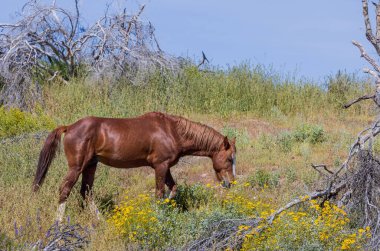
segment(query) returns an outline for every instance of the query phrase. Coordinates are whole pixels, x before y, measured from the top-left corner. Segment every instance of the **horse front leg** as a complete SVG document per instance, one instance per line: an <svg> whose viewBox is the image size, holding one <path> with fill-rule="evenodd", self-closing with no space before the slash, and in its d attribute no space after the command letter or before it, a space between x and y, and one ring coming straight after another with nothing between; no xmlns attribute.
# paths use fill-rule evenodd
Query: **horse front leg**
<svg viewBox="0 0 380 251"><path fill-rule="evenodd" d="M165 186L166 176L169 168L167 163L162 163L158 165L155 165L154 167L155 171L156 187L156 196L159 198L163 198L164 196L165 190Z"/></svg>
<svg viewBox="0 0 380 251"><path fill-rule="evenodd" d="M165 182L169 189L170 190L169 199L171 199L175 197L177 192L177 186L171 174L170 169L169 167L166 175L166 180Z"/></svg>

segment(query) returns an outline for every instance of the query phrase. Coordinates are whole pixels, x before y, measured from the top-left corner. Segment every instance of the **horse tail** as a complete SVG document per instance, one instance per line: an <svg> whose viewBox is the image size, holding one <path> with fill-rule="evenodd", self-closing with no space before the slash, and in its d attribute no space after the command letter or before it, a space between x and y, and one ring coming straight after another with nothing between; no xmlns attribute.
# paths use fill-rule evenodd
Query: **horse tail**
<svg viewBox="0 0 380 251"><path fill-rule="evenodd" d="M62 133L66 132L67 128L67 126L60 126L52 131L48 136L40 153L36 172L33 184L33 190L34 192L38 191L44 180L50 166L56 154L57 149L60 142Z"/></svg>

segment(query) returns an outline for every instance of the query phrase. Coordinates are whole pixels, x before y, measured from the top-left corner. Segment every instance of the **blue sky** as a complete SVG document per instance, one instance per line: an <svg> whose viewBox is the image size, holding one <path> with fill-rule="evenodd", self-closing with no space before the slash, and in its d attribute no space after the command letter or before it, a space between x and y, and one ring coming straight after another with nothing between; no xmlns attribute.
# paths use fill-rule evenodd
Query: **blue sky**
<svg viewBox="0 0 380 251"><path fill-rule="evenodd" d="M140 4L146 3L143 19L151 21L156 28L156 33L162 49L171 54L179 56L187 56L196 60L200 60L202 49L213 65L225 67L247 62L269 66L284 74L294 74L298 77L304 77L318 81L330 74L334 74L339 70L356 73L361 72L361 68L367 66L366 62L361 58L357 49L351 44L351 40L357 40L363 44L371 55L376 55L366 40L364 33L364 27L361 9L361 1L357 0L293 0L289 1L279 0L268 1L256 0L163 0L129 1L115 0L112 5L114 9L126 6L132 11ZM80 0L83 16L90 21L95 19L103 13L107 0ZM0 22L9 22L14 20L14 12L20 9L25 0L2 0L0 12ZM71 0L57 0L58 5L70 6Z"/></svg>

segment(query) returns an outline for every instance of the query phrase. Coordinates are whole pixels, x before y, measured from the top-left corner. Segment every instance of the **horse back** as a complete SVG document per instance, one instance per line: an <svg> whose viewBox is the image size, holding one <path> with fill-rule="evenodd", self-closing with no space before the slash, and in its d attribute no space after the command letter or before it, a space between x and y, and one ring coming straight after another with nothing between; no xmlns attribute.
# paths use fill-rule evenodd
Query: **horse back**
<svg viewBox="0 0 380 251"><path fill-rule="evenodd" d="M149 165L157 161L161 161L166 158L172 158L178 154L178 135L176 135L175 125L172 118L160 113L149 113L136 118L114 118L86 117L69 126L65 135L64 143L65 149L73 149L76 151L89 151L106 164L117 167Z"/></svg>

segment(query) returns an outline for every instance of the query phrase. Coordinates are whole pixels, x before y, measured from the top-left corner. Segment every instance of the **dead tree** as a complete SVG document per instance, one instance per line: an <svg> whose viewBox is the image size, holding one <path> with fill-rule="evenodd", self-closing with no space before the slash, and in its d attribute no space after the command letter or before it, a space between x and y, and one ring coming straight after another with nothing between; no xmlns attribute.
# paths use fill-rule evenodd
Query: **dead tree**
<svg viewBox="0 0 380 251"><path fill-rule="evenodd" d="M369 226L371 230L371 238L366 248L372 250L380 250L380 162L374 155L372 148L374 138L380 133L380 115L371 126L360 132L350 148L346 159L337 170L333 172L324 165L312 165L312 168L317 171L325 178L326 186L302 197L296 198L285 205L266 218L246 219L237 219L225 220L215 225L213 229L203 238L196 240L187 247L188 250L223 249L229 248L234 249L238 249L242 246L245 236L260 224L266 227L255 230L258 232L265 231L265 228L271 225L274 219L283 212L297 205L313 199L320 199L321 206L327 200L335 199L335 202L339 205L344 205L348 213L357 215L356 223L363 228ZM380 67L376 60L369 56L361 44L355 41L351 42L359 49L361 56L371 65L372 69L366 68L362 71L371 75L374 79L374 93L369 94L359 97L344 105L344 108L349 108L354 104L369 99L373 100L377 107L380 108ZM380 1L373 4L375 8L376 18L375 34L373 31L370 18L368 12L368 0L362 0L362 7L367 39L375 49L380 57ZM240 231L238 226L243 224L252 227L248 230Z"/></svg>
<svg viewBox="0 0 380 251"><path fill-rule="evenodd" d="M30 102L38 100L40 94L38 81L50 81L57 78L64 82L81 74L99 77L110 76L114 79L125 78L134 84L140 76L145 76L147 72L177 69L178 63L176 59L164 53L159 46L154 31L153 25L149 22L143 22L140 18L145 6L141 6L135 14L128 14L126 10L113 14L106 11L105 15L97 20L94 24L85 27L78 4L78 0L74 0L75 12L73 13L56 5L54 0L53 5L42 5L37 1L29 0L22 9L20 20L13 24L0 24L0 78L3 86L0 93L0 104L27 108Z"/></svg>

